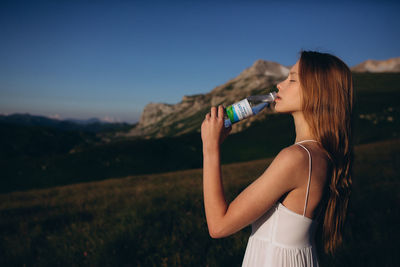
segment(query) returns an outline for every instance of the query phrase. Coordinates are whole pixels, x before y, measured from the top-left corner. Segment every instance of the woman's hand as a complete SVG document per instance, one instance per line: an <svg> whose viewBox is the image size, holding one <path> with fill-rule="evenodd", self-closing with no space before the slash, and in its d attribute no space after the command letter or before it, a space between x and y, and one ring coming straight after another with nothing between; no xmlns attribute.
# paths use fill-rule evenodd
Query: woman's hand
<svg viewBox="0 0 400 267"><path fill-rule="evenodd" d="M224 127L224 109L221 104L217 107L212 107L211 112L206 115L201 127L201 136L203 143L203 151L207 151L211 150L218 149L220 144L225 140L231 130L231 127L227 128Z"/></svg>

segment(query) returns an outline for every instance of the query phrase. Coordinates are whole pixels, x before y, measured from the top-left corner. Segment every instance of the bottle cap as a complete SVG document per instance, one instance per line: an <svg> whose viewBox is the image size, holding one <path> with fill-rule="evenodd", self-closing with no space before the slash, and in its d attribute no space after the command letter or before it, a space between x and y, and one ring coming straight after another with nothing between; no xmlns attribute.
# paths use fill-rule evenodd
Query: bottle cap
<svg viewBox="0 0 400 267"><path fill-rule="evenodd" d="M273 100L275 100L277 93L275 92L270 92L270 94Z"/></svg>

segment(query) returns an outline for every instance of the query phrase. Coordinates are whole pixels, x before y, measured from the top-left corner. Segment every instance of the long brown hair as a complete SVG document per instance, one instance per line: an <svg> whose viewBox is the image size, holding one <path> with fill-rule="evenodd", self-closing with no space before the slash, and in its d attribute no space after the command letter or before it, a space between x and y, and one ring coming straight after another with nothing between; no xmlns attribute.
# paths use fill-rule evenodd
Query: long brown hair
<svg viewBox="0 0 400 267"><path fill-rule="evenodd" d="M341 60L335 56L329 54L302 50L299 63L299 73L300 83L302 87L302 102L305 119L309 125L314 136L321 143L323 148L327 153L331 161L331 174L325 196L326 204L322 228L324 250L327 253L333 254L336 249L342 244L342 236L352 182L352 173L353 151L352 141L353 99L353 82L351 72L348 66Z"/></svg>

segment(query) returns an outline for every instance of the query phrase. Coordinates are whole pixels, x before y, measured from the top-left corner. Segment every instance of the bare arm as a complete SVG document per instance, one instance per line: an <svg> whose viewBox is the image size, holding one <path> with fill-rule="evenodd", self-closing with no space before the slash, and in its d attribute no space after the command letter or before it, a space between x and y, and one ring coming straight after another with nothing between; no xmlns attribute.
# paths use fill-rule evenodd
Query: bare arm
<svg viewBox="0 0 400 267"><path fill-rule="evenodd" d="M224 191L221 177L220 154L220 143L223 141L221 137L225 133L225 137L229 132L229 130L225 130L223 124L223 109L220 105L217 110L214 106L211 110L211 114L207 114L202 126L203 154L203 185L204 203L207 222L210 235L214 237L215 228L219 223L219 219L223 217L226 213L228 206L225 199Z"/></svg>
<svg viewBox="0 0 400 267"><path fill-rule="evenodd" d="M221 178L220 155L219 149L214 151L210 151L204 154L203 162L203 185L204 203L206 216L209 232L212 237L215 237L216 233L216 228L219 224L220 218L223 218L226 213L228 206L225 198L222 180Z"/></svg>
<svg viewBox="0 0 400 267"><path fill-rule="evenodd" d="M304 160L304 155L294 147L290 147L281 151L268 168L262 175L244 190L228 205L225 199L221 175L220 158L220 144L229 132L224 129L223 122L223 109L221 106L217 109L212 107L211 113L207 115L202 125L203 155L203 181L204 203L207 222L210 235L214 238L224 237L233 234L251 223L263 214L285 193L297 187L299 182L295 174L296 166L300 160Z"/></svg>

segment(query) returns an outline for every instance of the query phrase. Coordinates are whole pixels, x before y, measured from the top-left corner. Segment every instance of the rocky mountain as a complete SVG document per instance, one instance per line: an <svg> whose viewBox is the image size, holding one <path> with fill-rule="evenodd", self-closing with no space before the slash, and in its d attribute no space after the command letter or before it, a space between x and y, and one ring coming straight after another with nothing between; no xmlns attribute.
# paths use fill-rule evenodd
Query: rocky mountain
<svg viewBox="0 0 400 267"><path fill-rule="evenodd" d="M352 71L357 72L369 72L373 73L382 72L400 72L400 57L396 57L398 58L393 58L386 60L368 60L361 63L351 68Z"/></svg>
<svg viewBox="0 0 400 267"><path fill-rule="evenodd" d="M119 134L124 136L133 137L138 136L148 138L159 138L167 136L178 136L187 133L200 130L200 127L206 113L209 112L210 107L222 104L226 106L251 95L262 94L266 94L272 90L276 85L288 75L290 69L275 62L261 60L257 60L252 66L246 69L235 78L231 79L226 83L215 88L210 92L206 94L192 95L183 97L182 101L176 104L154 103L150 103L146 105L142 113L139 123L127 134ZM248 127L256 120L261 120L265 118L266 114L274 112L270 109L262 112L258 115L239 123L233 128L233 132L238 132Z"/></svg>

